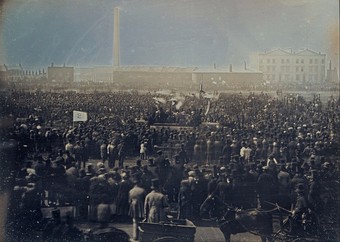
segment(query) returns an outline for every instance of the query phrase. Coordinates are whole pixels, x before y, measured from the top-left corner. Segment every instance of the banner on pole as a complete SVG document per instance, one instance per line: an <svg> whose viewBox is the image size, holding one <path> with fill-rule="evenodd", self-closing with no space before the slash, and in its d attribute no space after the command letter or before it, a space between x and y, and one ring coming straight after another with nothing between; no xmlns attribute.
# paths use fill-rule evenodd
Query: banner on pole
<svg viewBox="0 0 340 242"><path fill-rule="evenodd" d="M77 111L73 111L73 122L83 121L87 121L88 117L88 116L87 112Z"/></svg>

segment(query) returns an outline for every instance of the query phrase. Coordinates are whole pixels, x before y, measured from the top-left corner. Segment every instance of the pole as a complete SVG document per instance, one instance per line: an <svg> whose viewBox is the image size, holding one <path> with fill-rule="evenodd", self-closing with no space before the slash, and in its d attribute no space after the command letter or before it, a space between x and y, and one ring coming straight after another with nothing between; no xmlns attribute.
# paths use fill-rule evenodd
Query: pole
<svg viewBox="0 0 340 242"><path fill-rule="evenodd" d="M114 27L113 46L113 58L114 58L113 62L116 67L120 66L120 12L118 7L117 7L115 8L114 9Z"/></svg>

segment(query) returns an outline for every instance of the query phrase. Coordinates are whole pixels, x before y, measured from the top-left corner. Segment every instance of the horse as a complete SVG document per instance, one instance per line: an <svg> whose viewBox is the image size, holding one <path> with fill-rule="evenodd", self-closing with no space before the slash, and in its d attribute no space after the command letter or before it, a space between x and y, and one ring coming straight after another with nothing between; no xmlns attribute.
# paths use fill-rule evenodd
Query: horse
<svg viewBox="0 0 340 242"><path fill-rule="evenodd" d="M209 213L211 217L215 217L218 223L220 229L224 236L226 242L230 242L231 234L234 234L248 232L258 235L261 237L262 242L273 241L271 234L273 233L272 218L271 211L262 211L255 209L241 210L230 206L222 201L219 197L214 194L208 196L202 204L200 208L201 217L206 216L207 213Z"/></svg>

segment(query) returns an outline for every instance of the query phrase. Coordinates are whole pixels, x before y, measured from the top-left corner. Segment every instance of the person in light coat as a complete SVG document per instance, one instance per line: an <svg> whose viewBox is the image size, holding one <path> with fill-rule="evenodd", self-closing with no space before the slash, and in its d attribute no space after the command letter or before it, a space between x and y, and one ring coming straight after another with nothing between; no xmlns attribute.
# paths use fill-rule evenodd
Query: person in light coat
<svg viewBox="0 0 340 242"><path fill-rule="evenodd" d="M139 236L138 231L138 223L143 219L144 213L144 205L146 194L146 193L145 189L141 187L141 182L139 177L134 177L133 180L134 186L129 192L129 205L130 203L129 216L132 218L133 222L133 238L134 240L138 240Z"/></svg>
<svg viewBox="0 0 340 242"><path fill-rule="evenodd" d="M152 181L152 185L151 187L152 191L146 196L144 208L144 216L146 220L146 222L153 223L158 223L166 220L165 208L168 207L168 204L166 196L160 192L159 180L157 179L153 179Z"/></svg>

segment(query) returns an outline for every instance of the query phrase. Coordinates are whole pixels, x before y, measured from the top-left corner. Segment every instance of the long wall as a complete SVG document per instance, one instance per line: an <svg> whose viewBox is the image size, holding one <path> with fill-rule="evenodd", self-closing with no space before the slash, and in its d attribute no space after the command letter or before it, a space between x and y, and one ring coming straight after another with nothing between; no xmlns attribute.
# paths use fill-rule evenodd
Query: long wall
<svg viewBox="0 0 340 242"><path fill-rule="evenodd" d="M96 67L92 68L79 68L75 70L75 81L80 81L103 82L113 83L122 88L141 89L147 88L164 89L187 89L196 88L199 83L203 82L204 86L210 90L214 90L227 89L231 87L249 88L260 87L263 83L263 76L261 72L253 72L249 71L243 72L231 72L214 70L210 71L202 71L192 68L160 67Z"/></svg>

